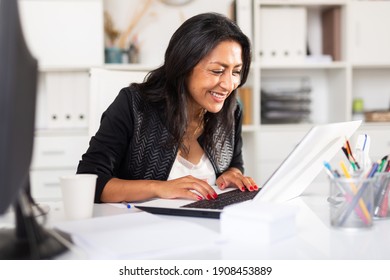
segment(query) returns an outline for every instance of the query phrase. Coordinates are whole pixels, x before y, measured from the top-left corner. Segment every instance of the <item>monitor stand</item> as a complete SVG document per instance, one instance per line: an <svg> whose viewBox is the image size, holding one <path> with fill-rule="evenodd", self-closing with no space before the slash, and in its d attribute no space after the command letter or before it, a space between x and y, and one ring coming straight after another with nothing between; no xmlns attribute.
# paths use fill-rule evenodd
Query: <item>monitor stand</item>
<svg viewBox="0 0 390 280"><path fill-rule="evenodd" d="M51 259L67 251L68 247L54 234L39 224L36 219L32 209L32 201L26 192L22 191L19 196L18 202L16 202L14 206L15 210L15 220L16 224L14 229L0 229L0 259L9 260L48 259ZM64 237L69 240L67 236Z"/></svg>

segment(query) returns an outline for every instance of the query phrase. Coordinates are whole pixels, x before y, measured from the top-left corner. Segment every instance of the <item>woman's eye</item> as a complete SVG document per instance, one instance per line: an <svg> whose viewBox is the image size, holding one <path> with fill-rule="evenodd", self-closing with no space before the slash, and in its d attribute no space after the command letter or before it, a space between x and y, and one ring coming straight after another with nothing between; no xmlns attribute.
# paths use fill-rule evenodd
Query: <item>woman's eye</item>
<svg viewBox="0 0 390 280"><path fill-rule="evenodd" d="M217 74L222 74L223 72L223 70L212 70L212 73Z"/></svg>

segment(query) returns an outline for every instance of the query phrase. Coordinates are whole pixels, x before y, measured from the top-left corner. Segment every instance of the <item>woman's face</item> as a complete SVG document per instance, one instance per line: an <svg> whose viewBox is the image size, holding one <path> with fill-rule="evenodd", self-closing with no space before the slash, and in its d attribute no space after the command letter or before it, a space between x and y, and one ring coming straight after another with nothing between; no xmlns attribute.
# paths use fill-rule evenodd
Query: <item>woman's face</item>
<svg viewBox="0 0 390 280"><path fill-rule="evenodd" d="M223 41L217 45L214 49L197 64L189 75L187 83L187 87L191 96L189 108L193 113L199 112L200 109L204 109L209 112L216 113L222 109L224 102L234 89L236 89L240 83L240 79L242 66L242 52L241 45L234 41Z"/></svg>

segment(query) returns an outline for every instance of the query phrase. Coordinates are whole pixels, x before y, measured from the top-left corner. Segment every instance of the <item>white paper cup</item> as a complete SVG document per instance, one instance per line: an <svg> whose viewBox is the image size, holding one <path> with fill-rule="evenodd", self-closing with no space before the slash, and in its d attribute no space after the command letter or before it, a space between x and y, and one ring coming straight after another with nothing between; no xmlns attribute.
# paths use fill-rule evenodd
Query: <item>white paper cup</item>
<svg viewBox="0 0 390 280"><path fill-rule="evenodd" d="M96 185L97 175L93 174L76 174L72 175L60 177L60 181L64 210L66 218L71 220L84 219L92 217L95 191Z"/></svg>

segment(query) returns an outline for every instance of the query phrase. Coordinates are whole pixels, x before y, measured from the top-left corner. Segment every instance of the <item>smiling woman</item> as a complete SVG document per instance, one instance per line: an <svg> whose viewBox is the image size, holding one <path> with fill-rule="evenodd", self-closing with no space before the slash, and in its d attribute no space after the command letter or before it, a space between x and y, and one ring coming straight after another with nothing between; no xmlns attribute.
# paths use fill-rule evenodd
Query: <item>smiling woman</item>
<svg viewBox="0 0 390 280"><path fill-rule="evenodd" d="M90 147L79 162L78 173L93 173L98 175L95 202L138 201L157 197L164 198L183 198L195 200L210 199L217 199L217 194L211 186L216 184L221 190L229 187L238 188L242 191L253 191L258 189L253 179L244 175L241 132L242 112L236 98L236 89L244 84L248 75L251 59L250 43L248 39L234 22L221 14L205 13L194 16L183 23L172 36L166 51L163 65L149 73L143 83L133 83L128 87L122 89L116 99L103 114L99 130L90 142Z"/></svg>
<svg viewBox="0 0 390 280"><path fill-rule="evenodd" d="M220 43L206 56L195 66L188 79L187 85L191 98L189 101L189 107L194 114L193 118L197 118L198 113L203 109L209 112L218 113L223 107L225 99L239 86L241 77L242 57L240 44L234 41L224 41Z"/></svg>

